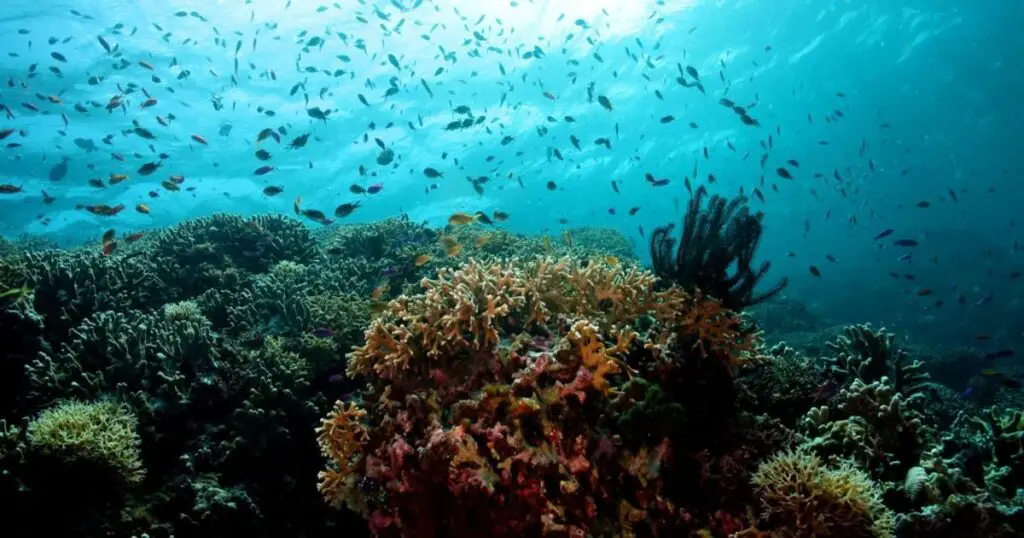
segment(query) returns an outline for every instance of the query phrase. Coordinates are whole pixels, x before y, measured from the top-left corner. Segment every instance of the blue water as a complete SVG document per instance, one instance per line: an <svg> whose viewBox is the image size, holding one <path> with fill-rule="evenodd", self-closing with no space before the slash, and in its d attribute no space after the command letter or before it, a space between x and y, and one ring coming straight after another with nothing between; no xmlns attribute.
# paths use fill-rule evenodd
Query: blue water
<svg viewBox="0 0 1024 538"><path fill-rule="evenodd" d="M560 227L601 226L617 228L635 242L638 257L647 258L645 230L679 219L688 199L682 180L728 195L761 189L767 233L759 255L776 263L769 280L788 275L792 283L786 293L833 320L887 323L929 341L1000 348L1021 340L1023 280L1010 275L1023 269L1019 211L1024 195L1020 177L1024 41L1019 36L1024 10L1020 1L716 1L664 0L359 2L111 1L35 2L8 0L1 11L0 100L15 117L0 116L0 129L21 129L2 142L23 145L0 149L0 183L22 186L22 193L0 195L0 233L43 235L65 246L96 240L108 227L129 233L217 212L291 214L294 199L330 215L339 203L362 201L346 222L368 222L401 213L440 226L453 211L506 211L512 216L503 226L515 232L557 234ZM444 131L462 104L484 122L461 131ZM718 101L724 96L747 108L761 126L747 126ZM675 82L686 65L696 69L707 94ZM117 217L97 217L75 206L125 204ZM98 190L87 182L116 173L129 174L128 181ZM170 155L153 175L142 177L135 171L163 151ZM282 142L254 142L260 129L286 127ZM132 83L140 87L110 113L101 108ZM382 192L368 197L349 193L350 185L383 184ZM379 166L376 138L396 153L394 164ZM63 158L69 159L66 178L51 182L49 172ZM172 174L186 177L178 193L159 185ZM151 142L131 133L133 119L156 135ZM306 148L286 150L287 141L310 132ZM332 110L326 123L308 117L310 107ZM466 177L490 176L479 195ZM892 239L919 240L917 248L894 248ZM88 152L72 143L77 138L93 141L98 151ZM672 180L666 187L651 187L646 174ZM144 110L142 88L159 102ZM274 156L266 163L253 156L260 147ZM424 167L439 169L443 178L424 178ZM260 177L253 170L268 163L277 169ZM269 185L284 187L275 198L262 194ZM795 179L781 179L774 171L784 165ZM872 238L888 227L896 231L883 241ZM615 109L600 107L596 96L607 96ZM134 211L139 202L151 206L148 216ZM105 53L97 35L118 49ZM303 50L314 35L325 42ZM44 205L41 189L57 199ZM608 137L611 150L593 142Z"/></svg>

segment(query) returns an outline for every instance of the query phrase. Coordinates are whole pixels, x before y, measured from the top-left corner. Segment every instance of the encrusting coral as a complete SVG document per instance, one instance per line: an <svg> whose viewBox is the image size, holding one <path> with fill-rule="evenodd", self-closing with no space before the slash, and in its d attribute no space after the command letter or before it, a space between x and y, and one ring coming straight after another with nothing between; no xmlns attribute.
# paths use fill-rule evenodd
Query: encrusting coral
<svg viewBox="0 0 1024 538"><path fill-rule="evenodd" d="M393 299L385 313L371 322L364 345L350 353L349 376L364 376L368 383L355 401L339 402L317 431L321 446L331 465L321 476L320 489L329 501L361 512L379 536L395 536L634 535L634 526L671 527L679 522L671 501L661 495L661 470L672 450L667 438L653 438L629 445L618 442L604 411L630 377L674 371L678 353L731 366L739 364L755 345L753 336L742 331L737 316L713 301L674 287L659 291L651 273L594 262L542 259L488 264L473 261L457 271L441 271L437 278L423 280L424 293Z"/></svg>

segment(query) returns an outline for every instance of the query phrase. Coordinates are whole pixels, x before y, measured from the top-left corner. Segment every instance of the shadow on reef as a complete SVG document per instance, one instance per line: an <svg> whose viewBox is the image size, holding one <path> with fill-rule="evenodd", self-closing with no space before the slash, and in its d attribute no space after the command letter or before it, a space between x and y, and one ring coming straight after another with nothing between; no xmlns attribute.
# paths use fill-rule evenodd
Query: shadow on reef
<svg viewBox="0 0 1024 538"><path fill-rule="evenodd" d="M759 295L755 289L768 267L753 268L761 221L740 200L712 199L707 209L699 192L686 215L679 249L665 227L651 241L655 272L640 268L625 238L610 230L575 229L562 239L517 236L480 223L435 230L398 218L366 225L326 227L313 232L291 217L215 215L149 233L133 243L120 238L110 256L93 247L58 251L20 243L0 243L0 338L4 342L0 389L0 503L12 511L4 536L310 536L458 537L463 536L643 537L1017 536L1024 532L1024 418L1024 402L1004 383L974 401L928 377L955 368L866 325L829 329L795 303L772 311L773 325L799 331L798 349L773 333L771 347L743 308L759 303L766 308L785 282Z"/></svg>

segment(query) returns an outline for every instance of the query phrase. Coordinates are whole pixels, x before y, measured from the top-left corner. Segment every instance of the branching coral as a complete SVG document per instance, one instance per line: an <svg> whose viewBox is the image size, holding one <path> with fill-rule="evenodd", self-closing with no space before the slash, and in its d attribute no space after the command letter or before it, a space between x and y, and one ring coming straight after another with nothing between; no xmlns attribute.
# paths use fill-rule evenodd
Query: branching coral
<svg viewBox="0 0 1024 538"><path fill-rule="evenodd" d="M883 328L875 332L869 324L848 326L835 342L827 343L827 348L834 356L826 358L831 373L847 383L857 378L869 384L888 375L896 390L907 395L918 393L927 386L929 375L924 371L922 363L918 360L906 365L907 352L896 345L894 335Z"/></svg>
<svg viewBox="0 0 1024 538"><path fill-rule="evenodd" d="M133 408L138 414L173 411L187 405L193 394L201 393L206 385L214 381L210 374L218 369L218 353L215 342L216 338L205 319L166 319L161 312L152 314L103 312L90 317L72 332L73 340L64 346L57 356L39 354L26 366L34 398L40 401L71 397L92 399L104 394L115 393L132 402Z"/></svg>
<svg viewBox="0 0 1024 538"><path fill-rule="evenodd" d="M893 514L881 502L882 491L872 482L870 477L849 463L844 463L835 468L826 467L818 457L810 453L798 450L780 453L761 464L753 479L762 507L761 519L773 538L801 538L862 537L885 538L893 536Z"/></svg>
<svg viewBox="0 0 1024 538"><path fill-rule="evenodd" d="M631 377L672 370L674 353L686 353L700 361L717 361L727 366L742 361L755 344L751 335L741 332L737 316L714 302L673 288L658 290L652 274L605 264L542 259L535 261L487 264L471 262L458 271L442 270L436 279L423 279L424 293L396 298L365 332L366 343L350 353L349 375L367 377L368 386L357 400L338 404L318 430L319 442L332 464L321 476L321 490L330 501L361 512L380 536L477 536L620 534L629 537L637 524L657 528L677 521L672 502L661 495L661 470L672 450L666 437L652 437L624 446L602 429L608 407ZM635 325L639 316L648 318L642 334Z"/></svg>
<svg viewBox="0 0 1024 538"><path fill-rule="evenodd" d="M770 262L765 262L755 270L753 260L762 236L762 215L750 213L743 196L728 201L719 195L712 196L706 209L702 206L708 191L702 186L693 195L683 222L683 227L678 249L671 235L674 224L658 228L651 234L650 247L654 271L658 276L689 289L695 288L721 301L725 307L737 310L765 301L781 292L788 282L784 279L761 294L754 292L757 286L770 269Z"/></svg>
<svg viewBox="0 0 1024 538"><path fill-rule="evenodd" d="M934 440L935 432L924 425L921 410L923 395L906 396L896 391L886 377L869 385L857 380L837 396L838 405L834 408L824 406L812 409L800 422L800 428L806 439L804 446L818 454L832 458L846 458L854 460L871 472L874 477L895 482L904 480L908 470L918 464L923 453Z"/></svg>
<svg viewBox="0 0 1024 538"><path fill-rule="evenodd" d="M144 475L139 448L140 441L136 432L137 420L125 406L109 402L86 403L75 401L64 401L40 414L27 428L27 440L31 449L72 462L84 461L107 468L126 484L140 483Z"/></svg>
<svg viewBox="0 0 1024 538"><path fill-rule="evenodd" d="M296 220L280 215L263 215L247 218L235 215L215 214L209 217L187 221L157 234L152 240L147 255L159 260L159 276L176 287L184 297L193 297L212 287L234 288L241 284L247 273L263 273L276 263L283 260L305 263L316 258L316 245L307 228Z"/></svg>

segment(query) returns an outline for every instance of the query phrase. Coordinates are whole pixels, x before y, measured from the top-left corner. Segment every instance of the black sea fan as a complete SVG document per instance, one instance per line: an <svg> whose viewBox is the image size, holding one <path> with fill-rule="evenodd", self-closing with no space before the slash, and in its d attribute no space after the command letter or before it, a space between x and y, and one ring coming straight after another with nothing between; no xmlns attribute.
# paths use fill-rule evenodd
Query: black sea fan
<svg viewBox="0 0 1024 538"><path fill-rule="evenodd" d="M752 214L742 196L729 200L716 194L710 198L707 208L702 207L707 194L706 188L700 187L693 196L683 220L683 228L678 250L674 239L670 235L675 226L671 224L658 228L652 233L650 247L654 272L659 277L688 289L696 288L721 301L725 307L736 310L757 304L776 295L784 289L788 282L785 278L770 289L760 294L755 294L755 288L770 269L770 262L764 262L755 270L753 266L753 259L761 239L763 213Z"/></svg>

